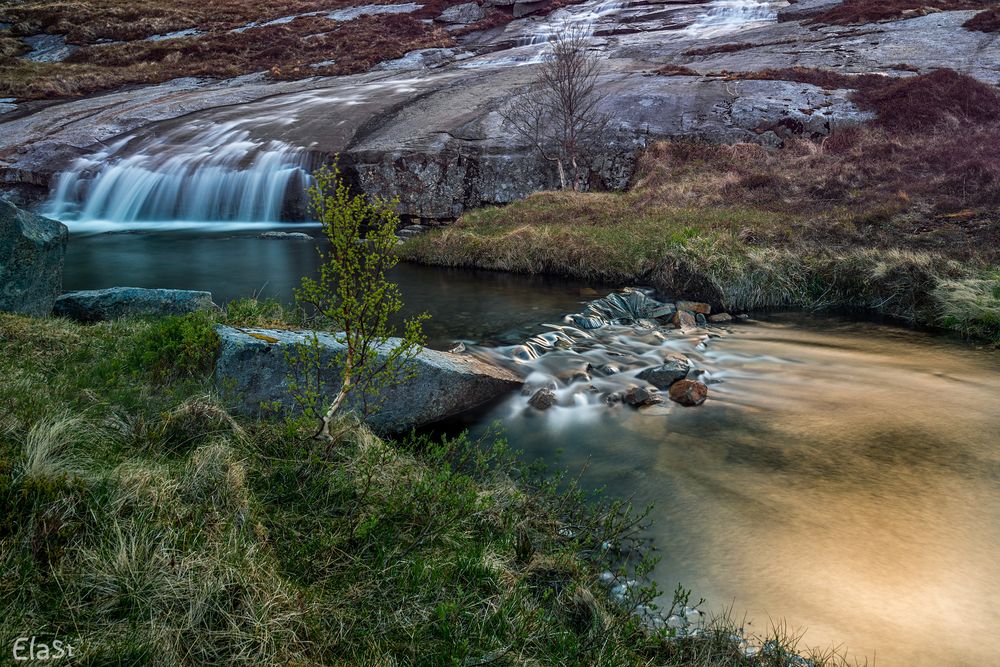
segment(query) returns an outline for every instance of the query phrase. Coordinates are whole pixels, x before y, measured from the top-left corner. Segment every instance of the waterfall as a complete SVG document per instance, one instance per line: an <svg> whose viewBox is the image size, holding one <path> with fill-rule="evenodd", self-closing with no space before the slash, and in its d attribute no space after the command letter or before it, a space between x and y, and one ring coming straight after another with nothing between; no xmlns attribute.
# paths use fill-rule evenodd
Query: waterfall
<svg viewBox="0 0 1000 667"><path fill-rule="evenodd" d="M90 156L78 160L60 178L48 205L47 215L65 222L72 228L109 229L140 223L145 227L165 223L275 223L281 221L287 204L299 201L309 173L304 150L278 141L253 140L250 132L238 123L203 123L178 126L140 139L126 138Z"/></svg>
<svg viewBox="0 0 1000 667"><path fill-rule="evenodd" d="M524 43L528 45L548 44L551 39L559 35L574 33L586 37L593 35L599 22L622 9L626 3L621 0L601 0L597 2L570 6L555 11L540 24L537 29Z"/></svg>
<svg viewBox="0 0 1000 667"><path fill-rule="evenodd" d="M771 0L713 0L687 29L688 34L695 35L699 37L709 37L737 31L743 28L775 21L777 16L776 3Z"/></svg>

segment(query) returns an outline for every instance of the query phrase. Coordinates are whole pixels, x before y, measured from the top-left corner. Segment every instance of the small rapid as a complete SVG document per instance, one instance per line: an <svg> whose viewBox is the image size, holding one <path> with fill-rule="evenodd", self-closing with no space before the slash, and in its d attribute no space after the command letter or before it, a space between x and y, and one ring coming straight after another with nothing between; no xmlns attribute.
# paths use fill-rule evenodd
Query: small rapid
<svg viewBox="0 0 1000 667"><path fill-rule="evenodd" d="M656 301L647 290L629 288L589 303L583 312L565 316L562 323L542 325L546 330L532 336L521 344L471 348L473 353L512 370L525 379L519 398L510 401L508 418L538 413L535 403L540 392L547 392L552 403L544 406L547 422L551 427L601 418L608 409L616 409L623 402L637 406L635 389L641 389L639 400L647 409L663 403L664 399L649 373L668 364L683 371L679 375L709 383L714 383L713 374L698 361L713 339L727 335L722 327L678 329L669 322L675 305Z"/></svg>

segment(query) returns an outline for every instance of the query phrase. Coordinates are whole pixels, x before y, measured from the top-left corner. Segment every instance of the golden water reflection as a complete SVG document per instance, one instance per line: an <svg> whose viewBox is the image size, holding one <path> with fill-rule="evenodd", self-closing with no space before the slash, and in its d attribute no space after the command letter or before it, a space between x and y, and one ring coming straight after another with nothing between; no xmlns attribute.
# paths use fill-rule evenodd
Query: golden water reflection
<svg viewBox="0 0 1000 667"><path fill-rule="evenodd" d="M561 426L557 434L525 418L505 418L511 441L531 454L552 457L554 448L564 448L563 462L574 468L589 459L588 480L618 494L634 494L639 505L654 501L655 533L663 557L656 576L665 591L681 582L718 609L732 605L738 617L746 610L754 630L764 632L771 618L805 630L804 644L823 647L842 645L853 655L887 667L984 665L1000 660L1000 354L921 333L867 323L780 316L766 323L738 327L694 358L722 382L711 387L711 400L700 409L656 408L643 412L619 410L597 424Z"/></svg>

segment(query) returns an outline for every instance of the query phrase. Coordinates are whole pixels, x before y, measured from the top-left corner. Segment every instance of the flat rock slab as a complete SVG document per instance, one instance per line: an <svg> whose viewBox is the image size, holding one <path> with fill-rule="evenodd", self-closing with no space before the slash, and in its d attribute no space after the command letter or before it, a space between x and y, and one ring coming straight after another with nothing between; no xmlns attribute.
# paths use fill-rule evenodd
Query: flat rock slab
<svg viewBox="0 0 1000 667"><path fill-rule="evenodd" d="M57 296L62 290L62 278L68 231L63 224L22 210L0 199L0 311L5 311L37 316L46 316L50 314Z"/></svg>
<svg viewBox="0 0 1000 667"><path fill-rule="evenodd" d="M214 379L218 389L237 412L252 415L276 408L285 413L295 412L298 408L287 382L292 368L286 355L295 350L295 345L308 342L315 332L321 345L321 363L329 369L323 371L326 392L331 399L340 386L339 368L336 360L346 348L335 334L323 332L245 329L219 325L216 330L221 340L221 351L216 365ZM423 349L412 362L413 376L390 384L382 392L380 409L366 419L370 425L383 432L397 432L438 421L491 401L521 386L522 380L514 373L471 356ZM384 350L400 344L400 339L391 339ZM345 405L356 408L359 404L356 396Z"/></svg>
<svg viewBox="0 0 1000 667"><path fill-rule="evenodd" d="M68 292L58 297L55 302L54 314L85 322L95 322L129 316L156 316L181 315L197 311L218 309L210 292L169 289L152 289L128 287L116 287L105 289Z"/></svg>

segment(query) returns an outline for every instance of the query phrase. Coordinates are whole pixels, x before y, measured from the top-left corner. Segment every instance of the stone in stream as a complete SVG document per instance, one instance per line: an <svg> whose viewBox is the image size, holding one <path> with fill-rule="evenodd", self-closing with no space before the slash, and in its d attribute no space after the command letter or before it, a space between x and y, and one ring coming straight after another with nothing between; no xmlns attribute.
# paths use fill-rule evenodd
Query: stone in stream
<svg viewBox="0 0 1000 667"><path fill-rule="evenodd" d="M622 401L628 405L637 408L662 403L662 397L655 391L643 387L631 386L622 396Z"/></svg>
<svg viewBox="0 0 1000 667"><path fill-rule="evenodd" d="M677 382L672 385L669 390L669 398L673 401L687 407L691 407L698 406L705 402L708 394L708 388L704 383L694 380L685 379Z"/></svg>
<svg viewBox="0 0 1000 667"><path fill-rule="evenodd" d="M381 407L366 419L376 429L385 432L398 432L444 419L493 400L521 386L522 380L514 373L467 355L460 355L423 348L411 363L412 376L399 378L383 390ZM286 356L296 345L310 341L314 332L256 329L240 329L220 325L215 328L222 342L214 374L215 385L237 413L253 415L273 410L284 413L293 413L299 410L288 385L288 376L292 369ZM319 340L321 364L332 362L333 369L322 371L329 398L339 387L339 371L336 360L346 348L335 333L315 332ZM359 397L355 395L345 403L348 408L358 408ZM386 346L399 345L399 339L390 339Z"/></svg>
<svg viewBox="0 0 1000 667"><path fill-rule="evenodd" d="M690 370L691 366L690 362L685 358L681 357L669 358L664 364L645 369L639 373L637 377L648 382L659 389L667 389L676 382L685 378Z"/></svg>
<svg viewBox="0 0 1000 667"><path fill-rule="evenodd" d="M711 308L710 304L701 302L685 301L679 301L675 304L678 311L684 311L692 313L707 315L711 313Z"/></svg>
<svg viewBox="0 0 1000 667"><path fill-rule="evenodd" d="M57 296L62 290L62 278L68 231L63 224L22 210L0 199L0 311L13 312L37 316L46 316L50 314Z"/></svg>
<svg viewBox="0 0 1000 667"><path fill-rule="evenodd" d="M687 328L693 328L697 326L697 322L693 314L685 310L678 310L674 315L672 322L676 327L684 329Z"/></svg>
<svg viewBox="0 0 1000 667"><path fill-rule="evenodd" d="M546 410L556 404L556 396L553 390L548 388L540 388L531 397L528 402L530 406L538 410Z"/></svg>
<svg viewBox="0 0 1000 667"><path fill-rule="evenodd" d="M719 313L708 317L708 322L715 324L720 324L732 322L734 318L730 314L726 313Z"/></svg>
<svg viewBox="0 0 1000 667"><path fill-rule="evenodd" d="M193 312L217 310L219 307L214 303L211 292L169 289L152 289L129 287L115 287L104 289L67 292L56 299L54 306L54 314L84 322L97 322L129 316L158 316L181 315Z"/></svg>
<svg viewBox="0 0 1000 667"><path fill-rule="evenodd" d="M269 240L295 240L312 241L315 239L308 234L300 232L267 231L259 235L257 238Z"/></svg>
<svg viewBox="0 0 1000 667"><path fill-rule="evenodd" d="M669 304L663 304L655 308L649 313L649 317L654 319L665 318L671 318L677 310L676 305L667 303Z"/></svg>
<svg viewBox="0 0 1000 667"><path fill-rule="evenodd" d="M593 370L605 376L615 375L621 373L621 368L615 364L607 363L600 366ZM588 366L588 371L592 368Z"/></svg>

